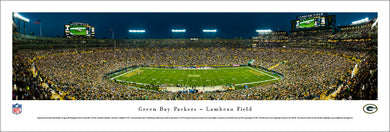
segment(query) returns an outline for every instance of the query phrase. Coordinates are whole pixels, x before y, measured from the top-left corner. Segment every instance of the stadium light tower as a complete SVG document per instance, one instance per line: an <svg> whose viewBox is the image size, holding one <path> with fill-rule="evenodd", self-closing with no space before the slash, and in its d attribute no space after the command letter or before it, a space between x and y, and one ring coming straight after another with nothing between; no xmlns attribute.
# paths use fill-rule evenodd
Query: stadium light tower
<svg viewBox="0 0 390 132"><path fill-rule="evenodd" d="M146 31L145 29L130 29L129 32L130 33L134 34L135 37L137 35L140 34L144 35Z"/></svg>
<svg viewBox="0 0 390 132"><path fill-rule="evenodd" d="M186 29L172 29L171 32L172 32L174 37L172 38L175 38L175 34L178 34L179 33L183 35L182 37L184 38L184 35L186 31Z"/></svg>
<svg viewBox="0 0 390 132"><path fill-rule="evenodd" d="M23 23L24 27L24 32L26 35L26 26L25 28L27 22L28 23L30 20L28 18L24 17L17 12L14 12L13 15L14 20L16 18L18 21L18 32L20 32L20 21L23 21L24 25ZM15 20L14 21L15 23Z"/></svg>
<svg viewBox="0 0 390 132"><path fill-rule="evenodd" d="M207 37L207 35L205 34L212 33L213 33L214 37L217 31L217 29L203 29L203 32L205 36L206 39Z"/></svg>

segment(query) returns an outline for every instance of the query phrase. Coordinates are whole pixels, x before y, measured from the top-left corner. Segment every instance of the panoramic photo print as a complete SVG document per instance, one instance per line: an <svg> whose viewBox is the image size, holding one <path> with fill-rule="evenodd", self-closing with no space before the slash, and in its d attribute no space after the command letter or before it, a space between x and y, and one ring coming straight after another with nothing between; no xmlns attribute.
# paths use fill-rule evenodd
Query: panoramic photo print
<svg viewBox="0 0 390 132"><path fill-rule="evenodd" d="M339 12L277 13L271 12L228 12L218 13L212 12L200 13L194 12L154 13L115 12L105 13L86 13L12 12L12 19L12 100L19 100L378 100L378 14L374 12L349 13Z"/></svg>

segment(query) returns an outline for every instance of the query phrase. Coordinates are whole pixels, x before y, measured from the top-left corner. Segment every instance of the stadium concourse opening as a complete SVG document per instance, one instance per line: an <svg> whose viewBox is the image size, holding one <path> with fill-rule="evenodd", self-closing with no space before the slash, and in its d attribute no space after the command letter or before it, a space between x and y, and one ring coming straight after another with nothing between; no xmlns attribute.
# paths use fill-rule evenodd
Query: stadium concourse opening
<svg viewBox="0 0 390 132"><path fill-rule="evenodd" d="M12 100L47 100L51 99L60 100L377 100L378 94L378 51L377 46L378 26L377 13L370 13L375 17L353 21L349 24L337 25L335 19L339 14L316 13L312 14L298 15L294 18L288 18L285 25L290 25L289 30L275 30L279 25L271 26L253 30L251 37L245 37L223 38L222 36L239 29L224 29L218 26L207 25L194 29L177 26L166 32L175 37L147 37L161 30L153 31L153 23L148 27L130 27L122 32L129 34L129 38L121 37L119 29L108 25L99 29L107 28L108 33L101 32L90 25L95 25L98 30L101 25L96 22L65 24L65 32L61 28L60 32L64 32L64 37L36 36L25 31L20 33L19 19L27 17L32 20L45 21L41 13L19 13L19 18L14 18L13 30L12 89ZM234 17L235 13L228 15L221 13L214 13L212 18L218 19L222 16ZM99 38L99 34L112 35L112 39ZM263 13L248 13L247 16L256 15L261 16ZM200 17L210 15L210 13L195 14ZM367 15L360 13L343 13L349 15ZM87 35L92 37L72 37L72 35L80 36ZM154 13L160 15L179 15L168 13L164 14ZM285 18L292 14L285 13ZM146 13L141 16L154 15ZM76 12L69 15L77 15ZM125 12L118 15L126 15ZM188 12L188 16L194 15ZM276 12L273 16L279 16ZM272 17L266 19L272 21Z"/></svg>

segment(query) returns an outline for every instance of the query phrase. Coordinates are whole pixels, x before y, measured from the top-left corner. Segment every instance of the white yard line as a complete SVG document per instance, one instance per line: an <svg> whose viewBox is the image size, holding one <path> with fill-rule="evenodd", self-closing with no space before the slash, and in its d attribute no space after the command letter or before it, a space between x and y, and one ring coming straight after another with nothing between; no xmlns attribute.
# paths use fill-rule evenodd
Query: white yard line
<svg viewBox="0 0 390 132"><path fill-rule="evenodd" d="M220 71L216 70L218 72L212 72L214 73L213 78L213 79L215 82L216 85L218 83L216 79L217 75L217 73Z"/></svg>
<svg viewBox="0 0 390 132"><path fill-rule="evenodd" d="M199 78L201 83L199 84L203 84L203 80L202 82L203 78L202 76ZM199 75L201 75L201 71L199 71ZM198 75L198 72L197 73Z"/></svg>
<svg viewBox="0 0 390 132"><path fill-rule="evenodd" d="M167 69L164 69L164 72L162 73L163 78L160 79L162 82L165 82L165 84L172 84L172 83L170 83L170 80L169 79L167 79L167 76L171 76L168 74ZM175 85L174 83L173 85ZM167 80L166 80L167 79Z"/></svg>
<svg viewBox="0 0 390 132"><path fill-rule="evenodd" d="M150 85L150 79L154 80L152 79L154 78L147 78L149 79L145 79L146 83L149 83ZM140 82L140 84L141 84L141 83Z"/></svg>
<svg viewBox="0 0 390 132"><path fill-rule="evenodd" d="M186 81L185 85L189 85L188 82L189 78L187 77L186 76ZM183 74L185 74L184 71Z"/></svg>
<svg viewBox="0 0 390 132"><path fill-rule="evenodd" d="M179 76L174 76L173 82L175 80L177 80L175 79ZM180 81L178 83L180 86ZM178 85L176 84L175 84L173 85ZM171 81L170 79L169 82ZM176 73L175 71L174 73ZM168 74L168 76L169 76L169 75Z"/></svg>

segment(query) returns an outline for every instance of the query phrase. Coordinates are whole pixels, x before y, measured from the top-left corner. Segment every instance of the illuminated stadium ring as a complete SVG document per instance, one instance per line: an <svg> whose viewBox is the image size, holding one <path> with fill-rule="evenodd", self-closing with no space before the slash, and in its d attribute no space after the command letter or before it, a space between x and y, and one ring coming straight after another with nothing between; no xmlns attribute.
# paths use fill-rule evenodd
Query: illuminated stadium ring
<svg viewBox="0 0 390 132"><path fill-rule="evenodd" d="M141 49L94 49L90 51L78 51L48 54L32 59L31 62L36 60L36 67L43 76L51 76L49 80L54 80L58 86L65 90L79 89L82 91L88 91L92 89L100 91L103 90L110 93L120 91L123 98L132 99L140 99L139 96L147 94L150 99L160 99L158 98L170 99L175 98L174 95L162 91L168 91L171 89L160 89L154 85L137 85L142 82L131 80L126 82L122 82L115 80L109 80L114 76L107 76L107 74L119 69L136 64L142 64L143 59L154 63L153 67L159 67L155 64L166 65L160 62L167 63L168 60L181 60L177 57L173 58L169 56L159 57L134 55ZM333 81L336 79L329 76L329 72L324 69L319 65L309 65L295 62L287 58L287 64L282 64L274 69L286 75L283 79L268 85L248 84L248 89L243 85L238 86L237 79L250 79L250 77L237 78L236 76L228 78L218 78L215 80L225 81L222 85L235 83L235 90L226 88L233 91L225 92L236 96L241 95L240 92L256 90L273 89L279 86L284 86L292 82L295 85L302 85L306 81L302 78L296 78L291 75L298 74L303 74L299 71L306 70L307 73L320 72L311 70L308 68L319 69L325 81ZM355 62L352 57L326 52L321 52L317 51L280 49L275 50L269 49L259 49L261 50L246 51L257 56L262 56L269 54L279 55L283 58L277 58L278 61L285 59L283 56L287 53L293 53L296 58L301 58L301 56L311 56L305 60L314 60L310 57L325 59L331 56L334 61L327 66L346 71L343 73L338 73L338 75L346 73L349 68L353 67ZM202 83L206 84L216 81L212 79L195 79L189 80L174 78L175 79L154 77L149 79L156 81L156 84L162 84L162 81L171 81L176 80L180 86L185 82L188 86L192 83ZM209 66L216 69L213 73L222 73L229 74L225 70L211 66L216 63L235 62L239 59L245 60L245 57L223 56L219 57L224 60L220 62L210 62ZM271 60L259 60L262 65L270 68L278 63ZM208 95L204 98L215 97L221 98L219 92L204 92ZM186 78L196 78L203 77L201 74L189 74ZM181 52L189 52L185 50L181 51L171 49L172 54L181 54ZM255 96L251 96L251 98L263 97L266 98L266 94L262 93ZM330 88L325 85L320 90L328 91ZM322 82L315 80L310 80L319 86ZM285 92L291 92L300 87L290 87L293 89ZM56 61L63 58L68 58L66 62L62 61ZM190 92L190 90L185 89L177 92ZM305 96L305 92L298 97L301 99ZM224 50L220 50L221 53L229 53ZM144 70L138 74L146 74ZM249 81L241 83L249 83L257 81ZM199 56L202 58L207 59L207 56ZM159 74L166 74L168 71L162 72ZM278 93L279 96L284 96L283 93ZM294 69L298 71L291 71L287 69ZM145 75L139 79L146 79ZM92 98L99 98L91 94ZM204 54L208 51L204 49ZM138 67L133 67L130 71ZM52 76L54 71L56 76ZM80 98L80 94L75 97ZM191 58L197 59L198 56ZM114 84L112 81L118 81ZM319 91L320 94L325 91ZM186 94L185 98L189 99ZM99 59L95 58L99 55ZM317 62L322 64L322 61ZM230 96L225 99L230 99ZM217 86L215 82L214 87ZM168 84L163 86L170 86ZM179 66L170 64L173 66ZM177 73L180 71L174 71ZM72 94L71 97L75 96Z"/></svg>

